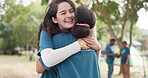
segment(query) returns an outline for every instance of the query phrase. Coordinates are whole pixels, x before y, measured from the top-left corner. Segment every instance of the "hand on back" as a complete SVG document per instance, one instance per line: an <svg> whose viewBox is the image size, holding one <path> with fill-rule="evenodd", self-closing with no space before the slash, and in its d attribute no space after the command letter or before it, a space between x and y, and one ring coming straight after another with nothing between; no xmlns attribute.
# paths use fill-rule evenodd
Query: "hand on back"
<svg viewBox="0 0 148 78"><path fill-rule="evenodd" d="M101 45L97 40L95 37L87 37L82 39L87 43L87 46L97 51L98 53L101 49Z"/></svg>
<svg viewBox="0 0 148 78"><path fill-rule="evenodd" d="M101 46L99 42L98 42L96 38L92 37L87 37L85 38L76 40L79 42L81 49L86 49L91 48L97 51L97 52L101 50Z"/></svg>
<svg viewBox="0 0 148 78"><path fill-rule="evenodd" d="M81 38L76 41L79 43L81 49L85 50L91 48L89 47L88 47L86 42Z"/></svg>

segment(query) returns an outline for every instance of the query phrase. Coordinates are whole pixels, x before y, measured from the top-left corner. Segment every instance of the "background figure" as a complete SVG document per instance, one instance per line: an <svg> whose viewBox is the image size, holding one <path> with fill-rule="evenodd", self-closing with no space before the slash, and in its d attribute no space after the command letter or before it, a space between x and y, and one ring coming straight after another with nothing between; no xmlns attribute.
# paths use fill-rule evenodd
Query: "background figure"
<svg viewBox="0 0 148 78"><path fill-rule="evenodd" d="M130 78L130 50L127 46L127 42L125 41L122 42L122 47L124 47L120 50L121 62L121 70L123 74L123 77L126 78Z"/></svg>
<svg viewBox="0 0 148 78"><path fill-rule="evenodd" d="M110 44L106 46L105 53L106 51L107 58L106 56L106 61L108 65L108 78L112 78L112 74L114 69L114 63L113 65L114 61L114 57L118 57L118 54L114 54L114 49L115 39L111 39L110 42Z"/></svg>

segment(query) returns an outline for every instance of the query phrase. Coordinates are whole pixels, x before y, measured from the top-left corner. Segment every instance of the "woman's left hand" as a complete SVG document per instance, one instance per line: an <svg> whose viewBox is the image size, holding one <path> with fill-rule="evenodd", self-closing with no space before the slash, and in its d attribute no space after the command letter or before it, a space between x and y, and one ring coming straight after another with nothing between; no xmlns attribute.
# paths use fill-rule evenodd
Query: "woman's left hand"
<svg viewBox="0 0 148 78"><path fill-rule="evenodd" d="M101 49L101 45L100 44L95 37L87 37L82 39L87 43L87 46L97 51L98 53Z"/></svg>

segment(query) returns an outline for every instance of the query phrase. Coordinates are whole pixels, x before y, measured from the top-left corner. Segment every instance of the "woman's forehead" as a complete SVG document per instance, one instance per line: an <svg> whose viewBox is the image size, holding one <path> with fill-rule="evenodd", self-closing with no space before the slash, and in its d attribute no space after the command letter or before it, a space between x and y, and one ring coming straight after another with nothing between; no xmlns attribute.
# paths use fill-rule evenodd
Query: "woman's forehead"
<svg viewBox="0 0 148 78"><path fill-rule="evenodd" d="M61 11L73 9L71 5L67 2L63 2L59 4L58 7L58 12L62 12Z"/></svg>

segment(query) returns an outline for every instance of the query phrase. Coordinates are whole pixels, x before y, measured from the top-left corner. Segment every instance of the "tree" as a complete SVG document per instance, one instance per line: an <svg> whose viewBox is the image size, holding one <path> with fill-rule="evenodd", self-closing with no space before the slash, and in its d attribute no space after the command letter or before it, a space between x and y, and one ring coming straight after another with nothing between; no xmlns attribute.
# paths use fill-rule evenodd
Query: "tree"
<svg viewBox="0 0 148 78"><path fill-rule="evenodd" d="M121 42L123 39L125 32L125 28L129 26L130 25L125 24L129 21L131 23L130 26L131 26L130 29L131 30L130 33L130 42L132 42L132 32L133 26L137 21L138 16L137 15L137 11L142 8L146 7L148 7L143 4L147 1L137 0L136 1L130 0L125 0L121 3L124 3L122 7L121 4L117 3L118 2L108 0L107 2L99 2L98 0L94 0L96 1L96 4L94 3L97 7L98 5L98 9L100 9L95 11L99 11L97 12L102 14L100 15L103 15L106 21L105 22L107 25L109 29L110 33L111 36L116 39L120 48L121 48ZM114 27L115 26L121 26L120 30L122 31L118 33L120 34L116 34L115 31L117 31L113 29ZM111 17L114 16L114 18ZM122 14L121 12L122 10Z"/></svg>
<svg viewBox="0 0 148 78"><path fill-rule="evenodd" d="M17 4L16 5L15 0L5 0L5 5L4 3L6 9L4 9L5 13L4 15L1 15L0 28L0 38L3 40L4 44L0 44L3 46L3 51L5 54L6 50L9 52L10 55L12 53L15 47L21 47L23 48L26 44L30 44L36 47L38 46L37 43L38 43L37 39L37 35L39 27L40 24L43 17L44 12L45 8L45 7L40 5L40 1L39 3L38 1L27 6L24 6L21 1Z"/></svg>

